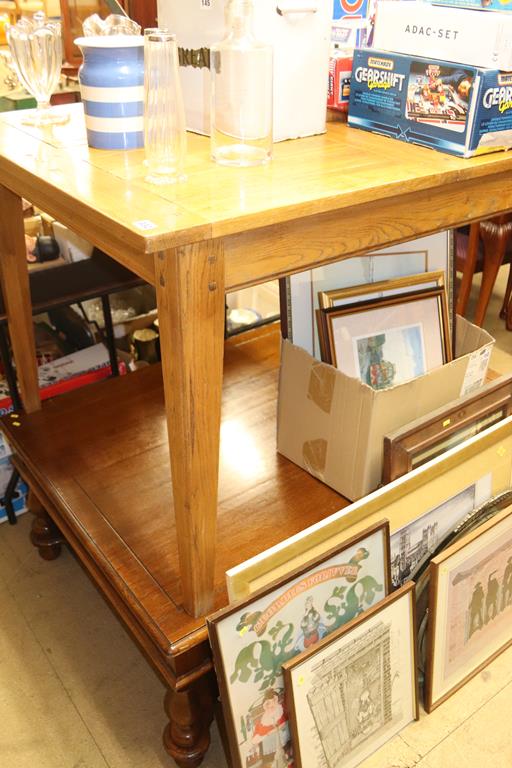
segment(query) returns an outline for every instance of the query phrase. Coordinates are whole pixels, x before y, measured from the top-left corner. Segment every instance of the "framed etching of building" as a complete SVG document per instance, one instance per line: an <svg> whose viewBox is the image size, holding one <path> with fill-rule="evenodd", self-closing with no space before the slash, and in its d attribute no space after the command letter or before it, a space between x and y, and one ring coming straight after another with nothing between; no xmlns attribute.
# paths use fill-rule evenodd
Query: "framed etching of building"
<svg viewBox="0 0 512 768"><path fill-rule="evenodd" d="M512 643L512 506L508 506L484 524L446 549L432 560L430 566L429 615L427 646L427 665L425 685L425 709L431 712Z"/></svg>
<svg viewBox="0 0 512 768"><path fill-rule="evenodd" d="M313 647L283 665L285 685L296 767L303 768L353 768L375 751L418 716L416 661L414 584L409 582L360 616Z"/></svg>
<svg viewBox="0 0 512 768"><path fill-rule="evenodd" d="M294 766L284 695L282 664L316 643L356 617L389 594L389 528L386 520L377 524L306 564L244 600L228 607L207 618L207 622L228 737L232 765L238 768L251 768L267 766Z"/></svg>

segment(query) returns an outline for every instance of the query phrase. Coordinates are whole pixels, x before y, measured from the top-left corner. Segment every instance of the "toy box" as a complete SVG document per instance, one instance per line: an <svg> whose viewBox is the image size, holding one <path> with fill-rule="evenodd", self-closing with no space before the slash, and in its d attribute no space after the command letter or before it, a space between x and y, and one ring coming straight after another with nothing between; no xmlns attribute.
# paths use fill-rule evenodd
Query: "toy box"
<svg viewBox="0 0 512 768"><path fill-rule="evenodd" d="M348 121L348 125L464 157L506 149L512 145L512 73L507 73L430 59L391 53L374 49L357 49L354 54Z"/></svg>
<svg viewBox="0 0 512 768"><path fill-rule="evenodd" d="M10 458L7 455L0 459L0 523L7 521L7 513L3 501L3 497L12 474L13 468ZM20 479L17 484L12 501L15 514L18 516L27 510L28 486Z"/></svg>
<svg viewBox="0 0 512 768"><path fill-rule="evenodd" d="M512 0L430 0L431 3L435 5L451 6L461 8L466 8L490 11L512 11Z"/></svg>
<svg viewBox="0 0 512 768"><path fill-rule="evenodd" d="M329 108L338 110L347 113L348 109L350 90L350 84L352 65L352 55L346 52L341 52L330 57L329 69L328 96L327 105Z"/></svg>
<svg viewBox="0 0 512 768"><path fill-rule="evenodd" d="M378 5L374 36L374 47L381 50L445 60L481 67L508 71L512 69L512 15L487 14L468 9L433 6L425 2L412 2L408 0L382 0Z"/></svg>

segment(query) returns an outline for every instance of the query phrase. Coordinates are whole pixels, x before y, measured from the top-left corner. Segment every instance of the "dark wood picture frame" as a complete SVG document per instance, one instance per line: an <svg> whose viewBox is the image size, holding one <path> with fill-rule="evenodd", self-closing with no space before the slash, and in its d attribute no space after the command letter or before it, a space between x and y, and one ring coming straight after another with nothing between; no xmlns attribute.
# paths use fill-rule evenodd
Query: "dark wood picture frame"
<svg viewBox="0 0 512 768"><path fill-rule="evenodd" d="M382 484L386 484L394 480L480 432L484 429L512 414L512 375L504 375L480 388L477 392L455 400L428 415L408 424L384 437L384 458Z"/></svg>
<svg viewBox="0 0 512 768"><path fill-rule="evenodd" d="M446 294L444 287L383 297L369 301L353 303L340 307L334 307L317 310L317 320L322 360L339 368L338 363L333 324L337 319L356 315L360 316L386 308L403 307L405 311L408 304L431 299L436 302L439 322L439 339L442 364L452 361L452 352ZM385 329L372 331L370 324L367 331L368 335L379 335L385 333Z"/></svg>
<svg viewBox="0 0 512 768"><path fill-rule="evenodd" d="M486 630L499 613L512 604L512 505L509 504L489 520L456 542L432 559L429 569L429 611L427 631L426 661L424 695L425 710L429 713L438 707L512 644L512 636L510 632L510 619L503 635L504 641L485 656L482 648L481 659L471 667L471 656L466 650L465 667L453 685L446 684L444 692L436 691L434 676L440 664L447 671L446 648L439 650L436 638L440 641L438 635L439 625L453 615L447 602L440 609L441 585L447 593L447 584L452 568L465 569L464 560L455 563L456 555L466 556L470 563L477 555L476 548L470 549L473 544L479 540L482 553L482 563L488 566L490 560L496 566L496 554L504 551L503 558L508 557L507 565L504 569L503 578L504 585L502 594L497 593L498 605L508 592L508 602L496 614L496 606L490 618L486 599L485 610L479 630ZM485 548L492 543L492 529L497 540L493 561L485 552ZM468 642L472 634L474 614L470 613L470 620ZM494 579L498 569L492 569L486 586L489 592L489 580ZM457 649L457 660L463 658L463 654ZM508 541L503 545L504 533L508 535ZM477 566L467 566L466 572L472 567L474 572ZM453 579L454 585L462 570ZM472 606L468 605L466 610L473 611Z"/></svg>
<svg viewBox="0 0 512 768"><path fill-rule="evenodd" d="M325 652L324 658L319 660L319 664L326 661L327 653L330 659L336 651L336 645L345 640L364 624L385 613L390 606L400 600L407 599L409 603L409 620L410 663L410 672L412 711L410 722L419 719L419 707L416 630L416 614L415 583L410 581L367 610L362 614L293 659L283 665L286 696L294 753L294 763L297 768L317 768L311 764L311 760L306 761L301 753L300 744L301 727L295 692L296 687L307 685L302 672L304 666ZM329 678L329 689L331 693L336 684ZM307 738L310 743L312 737L310 729L306 727ZM401 624L399 633L404 637L405 629ZM405 724L389 735L391 739ZM330 665L327 670L330 677L334 673ZM369 756L370 752L360 758L363 760ZM346 703L347 697L342 701L342 706ZM329 700L332 707L332 695ZM301 730L304 734L304 725ZM351 643L351 648L356 645Z"/></svg>
<svg viewBox="0 0 512 768"><path fill-rule="evenodd" d="M390 552L389 546L389 522L384 518L317 557L309 561L247 597L220 610L206 619L220 693L225 726L232 766L238 768L246 768L242 761L237 735L237 730L230 691L230 676L225 663L225 652L221 637L221 624L242 611L248 622L258 612L254 610L255 604L263 598L279 593L288 594L290 588L312 573L317 572L322 565L337 556L343 556L344 552L349 551L369 538L380 533L382 545L382 559L384 570L383 596L387 597L391 591ZM247 630L247 625L239 630L242 636ZM306 590L299 593L303 600L307 594Z"/></svg>

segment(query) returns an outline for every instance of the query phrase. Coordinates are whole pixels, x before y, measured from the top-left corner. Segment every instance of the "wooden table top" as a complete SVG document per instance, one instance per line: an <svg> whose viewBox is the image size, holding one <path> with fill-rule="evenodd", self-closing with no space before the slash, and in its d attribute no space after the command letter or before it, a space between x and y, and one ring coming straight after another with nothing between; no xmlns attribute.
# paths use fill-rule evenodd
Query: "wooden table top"
<svg viewBox="0 0 512 768"><path fill-rule="evenodd" d="M252 283L334 258L332 253L312 248L295 263L284 263L270 255L263 232L268 229L274 244L281 233L289 251L289 223L316 218L330 222L329 213L355 220L356 208L367 222L375 220L373 205L385 209L386 222L397 229L381 235L370 229L356 243L349 231L346 244L336 235L338 253L350 253L401 240L512 207L512 194L505 175L512 171L512 154L499 152L467 160L347 127L338 123L329 123L325 134L276 144L274 159L268 166L240 169L219 167L209 159L209 138L189 133L186 166L187 180L182 184L155 186L144 181L143 150L121 151L94 150L87 147L81 103L54 108L69 112L72 120L65 126L37 129L22 124L23 112L4 113L0 117L0 176L1 182L84 235L150 282L154 281L153 253L165 249L212 238L225 238L227 288ZM250 269L239 269L236 263L243 253L250 254L252 240L239 236L257 233L257 253L265 252L265 258L251 259ZM411 202L428 206L425 215L412 215ZM305 233L299 233L294 243L301 244ZM452 202L447 203L446 190L451 190Z"/></svg>

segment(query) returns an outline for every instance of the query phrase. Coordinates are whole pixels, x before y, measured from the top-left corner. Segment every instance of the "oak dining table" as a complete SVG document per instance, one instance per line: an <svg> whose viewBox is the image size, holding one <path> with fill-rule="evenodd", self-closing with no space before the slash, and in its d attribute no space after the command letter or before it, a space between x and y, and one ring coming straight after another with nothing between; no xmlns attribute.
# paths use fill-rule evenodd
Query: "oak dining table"
<svg viewBox="0 0 512 768"><path fill-rule="evenodd" d="M1 425L13 447L15 464L32 489L33 541L42 556L51 561L66 541L167 687L164 745L180 766L198 766L206 753L217 694L204 616L227 603L224 571L341 508L347 500L275 452L275 428L280 332L272 325L224 341L225 294L447 228L512 210L512 154L500 152L466 160L332 123L322 135L278 143L271 164L252 168L220 168L209 159L209 138L189 133L185 182L154 186L145 181L144 150L108 151L88 148L81 104L55 108L70 112L67 125L39 128L23 125L23 112L0 115L0 277L24 410L4 417ZM22 197L58 220L155 287L163 363L55 398L41 407L24 239Z"/></svg>

